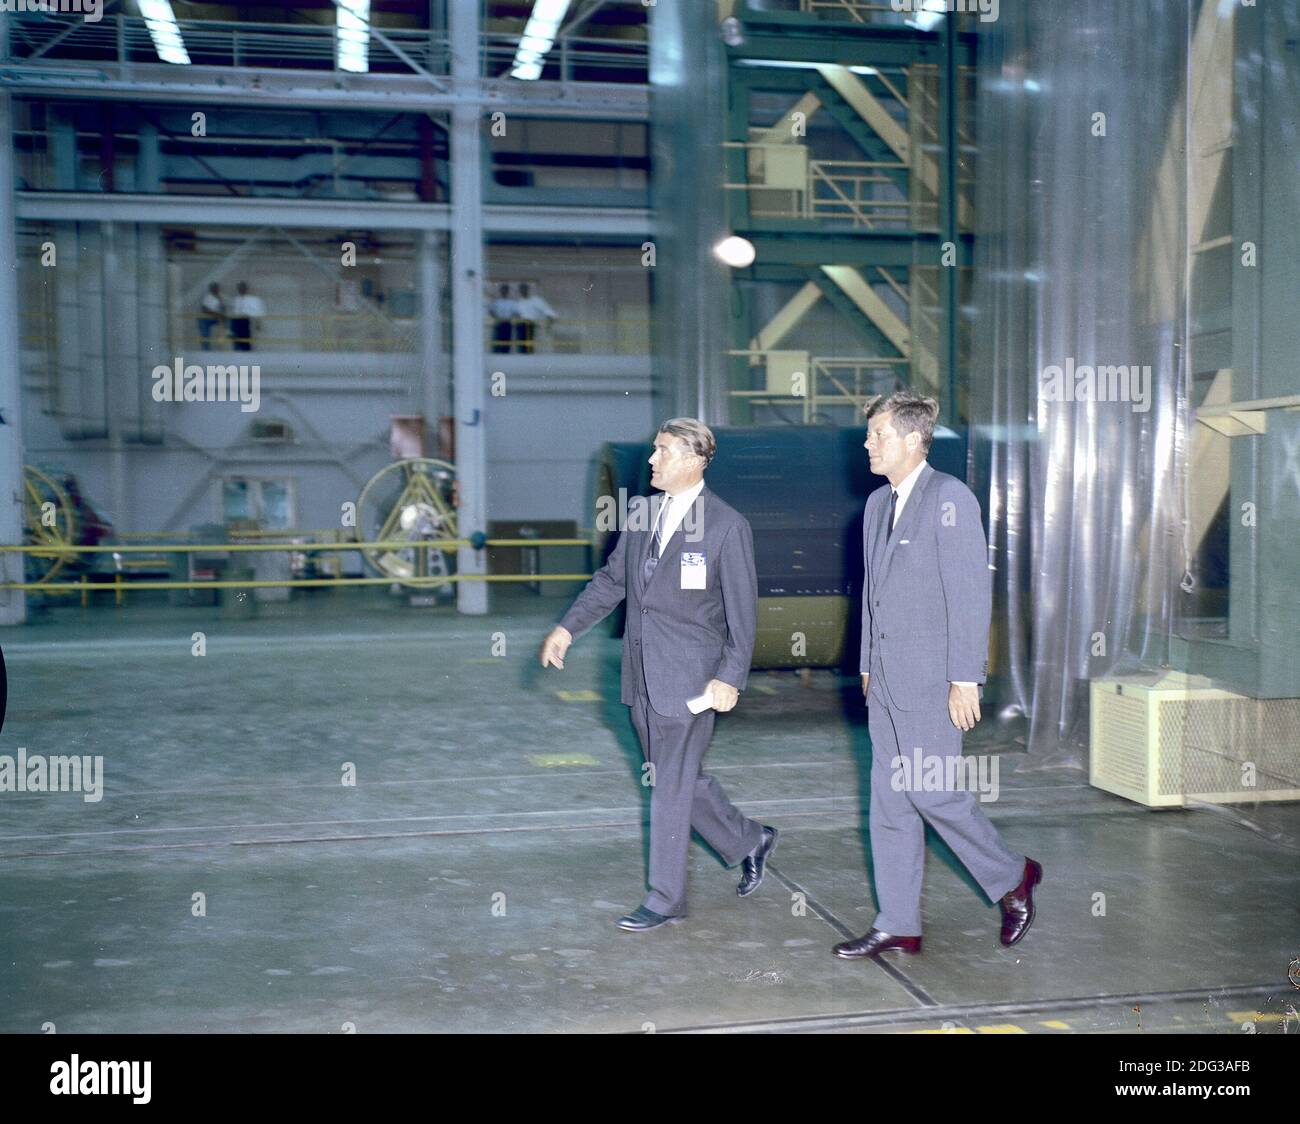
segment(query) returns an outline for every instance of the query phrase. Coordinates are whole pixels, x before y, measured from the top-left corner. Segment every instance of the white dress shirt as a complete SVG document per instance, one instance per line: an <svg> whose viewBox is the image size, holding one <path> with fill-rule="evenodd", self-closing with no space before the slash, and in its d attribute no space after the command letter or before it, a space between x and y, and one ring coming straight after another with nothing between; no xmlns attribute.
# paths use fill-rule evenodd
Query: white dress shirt
<svg viewBox="0 0 1300 1124"><path fill-rule="evenodd" d="M896 530L900 522L904 507L922 471L928 462L923 459L894 489L898 497L895 503L895 509L894 525ZM975 682L959 681L952 681L955 685L976 686Z"/></svg>
<svg viewBox="0 0 1300 1124"><path fill-rule="evenodd" d="M656 514L662 520L659 541L661 550L666 546L681 524L686 514L703 489L704 482L702 478L696 485L670 498L667 493L662 494L664 501L671 500L664 512L662 505Z"/></svg>
<svg viewBox="0 0 1300 1124"><path fill-rule="evenodd" d="M924 459L893 489L899 495L895 505L895 517L894 524L896 528L900 521L904 507L922 471L928 462Z"/></svg>
<svg viewBox="0 0 1300 1124"><path fill-rule="evenodd" d="M540 294L535 293L517 300L517 314L523 321L534 322L546 319L554 320L558 317L555 311Z"/></svg>
<svg viewBox="0 0 1300 1124"><path fill-rule="evenodd" d="M265 307L261 299L253 293L239 294L234 299L232 314L234 318L260 319L265 316Z"/></svg>

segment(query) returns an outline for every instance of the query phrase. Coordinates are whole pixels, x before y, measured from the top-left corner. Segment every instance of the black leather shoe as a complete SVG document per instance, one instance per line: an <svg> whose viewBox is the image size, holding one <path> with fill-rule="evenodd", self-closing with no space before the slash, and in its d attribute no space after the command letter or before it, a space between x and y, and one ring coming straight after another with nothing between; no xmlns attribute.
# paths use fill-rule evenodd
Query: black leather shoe
<svg viewBox="0 0 1300 1124"><path fill-rule="evenodd" d="M684 919L684 915L665 916L657 913L643 906L639 906L633 913L619 918L616 923L620 928L630 931L643 931L653 929L669 923L675 924Z"/></svg>
<svg viewBox="0 0 1300 1124"><path fill-rule="evenodd" d="M1041 865L1035 861L1027 858L1021 883L1001 899L1002 918L1001 943L1005 946L1014 945L1024 936L1034 919L1033 887L1042 881L1043 873Z"/></svg>
<svg viewBox="0 0 1300 1124"><path fill-rule="evenodd" d="M776 847L778 830L764 824L762 831L762 838L758 847L742 860L743 874L737 888L737 894L742 897L748 896L758 888L764 876L766 862Z"/></svg>
<svg viewBox="0 0 1300 1124"><path fill-rule="evenodd" d="M922 936L896 936L873 928L861 938L835 945L833 951L837 957L848 959L862 959L876 956L880 953L889 950L898 950L911 954L920 953L922 945Z"/></svg>

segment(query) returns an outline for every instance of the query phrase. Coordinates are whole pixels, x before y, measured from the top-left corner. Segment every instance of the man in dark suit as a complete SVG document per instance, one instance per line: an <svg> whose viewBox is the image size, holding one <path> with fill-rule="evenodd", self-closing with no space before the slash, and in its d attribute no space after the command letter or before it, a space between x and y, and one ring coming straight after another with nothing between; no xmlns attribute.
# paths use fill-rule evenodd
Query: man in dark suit
<svg viewBox="0 0 1300 1124"><path fill-rule="evenodd" d="M860 668L873 754L869 823L879 911L867 935L835 946L835 955L849 959L869 958L888 950L921 952L920 904L926 823L931 824L1002 911L1001 943L1011 946L1021 939L1034 919L1033 888L1042 878L1042 866L1007 847L969 790L946 782L934 791L915 774L959 778L962 735L981 718L978 685L986 682L991 583L979 503L965 483L926 464L939 403L907 391L867 403L868 436L866 442L872 472L887 478L891 487L876 489L867 500L863 520L864 579ZM925 768L908 773L918 751Z"/></svg>
<svg viewBox="0 0 1300 1124"><path fill-rule="evenodd" d="M700 769L713 732L715 712L732 710L747 682L755 637L757 592L751 528L746 520L703 485L703 472L717 450L712 432L696 418L674 418L661 425L650 460L653 486L662 490L642 528L624 528L607 563L597 572L541 647L540 663L561 668L569 645L627 599L627 614L622 656L621 701L627 705L651 774L649 893L643 905L616 922L622 928L638 932L681 920L687 913L687 850L693 827L728 865L745 868L736 892L743 898L758 888L778 832L744 816L729 800L717 780ZM687 705L704 694L710 698L698 714Z"/></svg>

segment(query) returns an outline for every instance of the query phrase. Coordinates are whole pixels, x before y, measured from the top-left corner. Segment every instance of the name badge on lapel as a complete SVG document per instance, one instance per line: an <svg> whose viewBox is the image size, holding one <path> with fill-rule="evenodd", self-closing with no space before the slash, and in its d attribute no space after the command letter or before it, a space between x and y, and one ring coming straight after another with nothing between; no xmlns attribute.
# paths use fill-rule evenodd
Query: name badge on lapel
<svg viewBox="0 0 1300 1124"><path fill-rule="evenodd" d="M684 590L705 590L707 570L705 552L682 552L680 558L680 588Z"/></svg>

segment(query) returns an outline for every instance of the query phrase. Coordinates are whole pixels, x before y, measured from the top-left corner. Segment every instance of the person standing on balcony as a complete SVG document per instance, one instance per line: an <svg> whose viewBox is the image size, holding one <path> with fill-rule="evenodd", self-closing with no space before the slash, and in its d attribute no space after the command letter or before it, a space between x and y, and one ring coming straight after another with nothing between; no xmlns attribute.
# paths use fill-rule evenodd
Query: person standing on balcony
<svg viewBox="0 0 1300 1124"><path fill-rule="evenodd" d="M515 329L514 322L518 308L518 302L510 296L510 287L508 283L500 283L498 294L489 304L489 313L493 321L492 353L510 353Z"/></svg>
<svg viewBox="0 0 1300 1124"><path fill-rule="evenodd" d="M230 323L233 346L234 350L248 351L252 350L253 321L258 320L265 316L265 306L261 299L251 292L247 283L240 281L237 287L237 295L234 301Z"/></svg>
<svg viewBox="0 0 1300 1124"><path fill-rule="evenodd" d="M211 350L211 339L214 329L225 320L226 307L218 283L212 282L202 299L198 325L202 350L206 351Z"/></svg>
<svg viewBox="0 0 1300 1124"><path fill-rule="evenodd" d="M556 312L540 294L532 294L529 283L520 283L520 297L517 303L517 326L516 339L518 343L516 350L529 355L535 351L535 326L538 321L545 320L549 324L557 318Z"/></svg>

